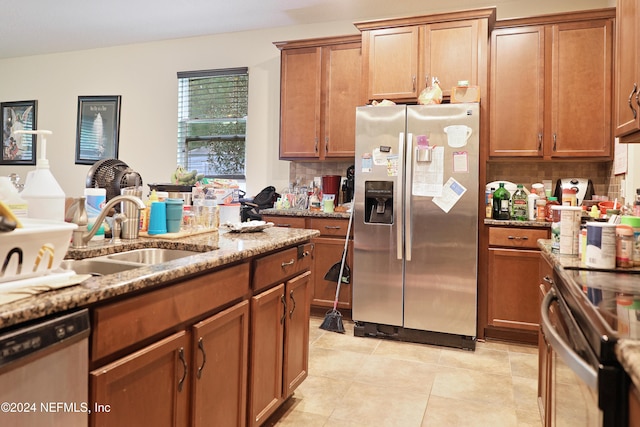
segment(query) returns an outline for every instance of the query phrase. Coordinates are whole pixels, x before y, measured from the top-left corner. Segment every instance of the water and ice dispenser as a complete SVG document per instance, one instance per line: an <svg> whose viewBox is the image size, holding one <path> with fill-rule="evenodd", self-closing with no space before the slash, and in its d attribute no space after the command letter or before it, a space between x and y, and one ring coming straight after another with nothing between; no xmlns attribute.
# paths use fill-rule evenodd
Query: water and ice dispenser
<svg viewBox="0 0 640 427"><path fill-rule="evenodd" d="M393 181L365 181L365 223L389 224L393 223Z"/></svg>

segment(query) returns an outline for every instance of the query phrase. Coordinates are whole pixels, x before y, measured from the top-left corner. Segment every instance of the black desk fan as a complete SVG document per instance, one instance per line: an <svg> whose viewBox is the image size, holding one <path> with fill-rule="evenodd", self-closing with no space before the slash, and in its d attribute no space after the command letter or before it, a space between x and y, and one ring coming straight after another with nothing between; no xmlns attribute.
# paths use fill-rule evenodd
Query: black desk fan
<svg viewBox="0 0 640 427"><path fill-rule="evenodd" d="M108 158L99 160L93 164L87 174L86 181L86 188L104 188L106 191L106 202L114 197L121 194L121 189L129 187L139 187L143 185L142 179L139 173L130 168L125 162L114 158ZM118 212L120 208L118 204L116 208Z"/></svg>

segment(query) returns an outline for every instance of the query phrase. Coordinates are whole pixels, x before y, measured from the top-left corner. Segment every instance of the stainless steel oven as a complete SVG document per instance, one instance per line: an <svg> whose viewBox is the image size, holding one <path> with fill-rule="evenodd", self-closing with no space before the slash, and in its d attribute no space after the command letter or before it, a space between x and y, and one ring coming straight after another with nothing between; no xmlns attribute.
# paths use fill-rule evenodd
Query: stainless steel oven
<svg viewBox="0 0 640 427"><path fill-rule="evenodd" d="M627 398L629 379L625 372L615 358L614 349L617 336L604 319L588 296L589 288L581 286L579 273L571 271L555 271L551 289L544 297L541 308L541 326L544 339L549 344L550 404L548 420L551 426L577 426L610 427L627 426Z"/></svg>

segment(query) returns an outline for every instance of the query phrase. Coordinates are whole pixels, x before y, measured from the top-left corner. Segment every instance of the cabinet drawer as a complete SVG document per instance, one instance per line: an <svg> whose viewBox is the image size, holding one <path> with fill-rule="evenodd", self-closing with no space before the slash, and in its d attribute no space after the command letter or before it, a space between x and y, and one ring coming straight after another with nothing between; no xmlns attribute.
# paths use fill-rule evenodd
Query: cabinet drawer
<svg viewBox="0 0 640 427"><path fill-rule="evenodd" d="M275 215L269 216L265 215L261 218L265 221L269 222L273 222L276 227L299 228L305 229L305 218L301 217L281 216Z"/></svg>
<svg viewBox="0 0 640 427"><path fill-rule="evenodd" d="M309 221L308 229L316 229L320 231L322 236L346 237L348 226L348 219L339 219L317 218L310 218Z"/></svg>
<svg viewBox="0 0 640 427"><path fill-rule="evenodd" d="M254 274L252 282L252 289L255 291L260 291L272 285L280 283L291 277L311 268L313 260L313 255L314 245L310 243L288 249L254 260Z"/></svg>
<svg viewBox="0 0 640 427"><path fill-rule="evenodd" d="M93 313L92 351L91 360L96 361L121 350L217 309L236 300L247 297L249 292L249 264L247 263L183 281L171 286L101 307L96 308Z"/></svg>
<svg viewBox="0 0 640 427"><path fill-rule="evenodd" d="M490 227L489 232L489 246L498 246L524 248L537 248L537 239L549 239L549 230L534 229L501 227Z"/></svg>

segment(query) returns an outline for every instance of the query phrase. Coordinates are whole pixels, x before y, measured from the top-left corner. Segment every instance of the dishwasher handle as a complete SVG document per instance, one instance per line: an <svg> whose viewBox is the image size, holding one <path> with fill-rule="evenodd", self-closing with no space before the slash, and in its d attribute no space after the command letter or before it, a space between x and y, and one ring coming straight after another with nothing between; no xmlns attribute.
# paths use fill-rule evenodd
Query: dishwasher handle
<svg viewBox="0 0 640 427"><path fill-rule="evenodd" d="M543 333L549 344L558 355L574 373L588 385L592 390L598 390L598 380L597 371L577 354L573 350L562 338L554 328L548 313L551 305L554 300L558 300L555 290L552 287L544 297L541 306L541 324Z"/></svg>

